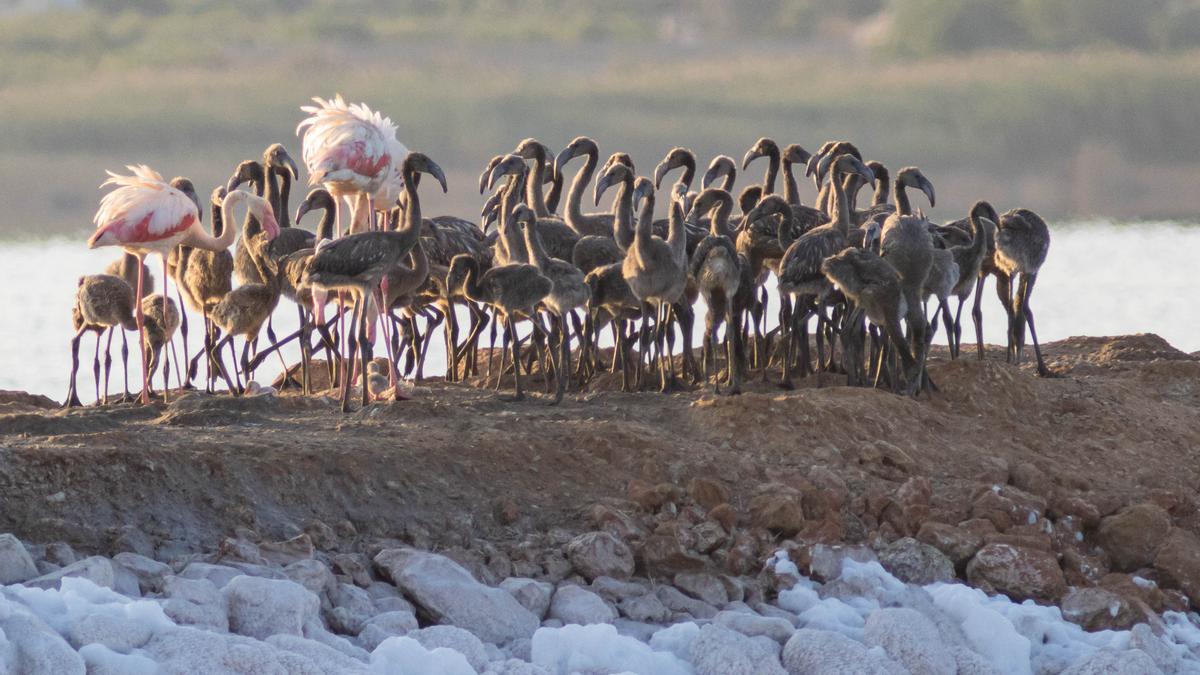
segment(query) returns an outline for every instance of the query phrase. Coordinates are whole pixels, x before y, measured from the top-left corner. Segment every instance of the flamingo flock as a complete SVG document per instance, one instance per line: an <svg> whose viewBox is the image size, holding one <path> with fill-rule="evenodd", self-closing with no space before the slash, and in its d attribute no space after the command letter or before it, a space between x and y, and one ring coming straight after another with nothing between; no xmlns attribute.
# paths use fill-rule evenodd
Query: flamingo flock
<svg viewBox="0 0 1200 675"><path fill-rule="evenodd" d="M835 374L851 385L885 387L910 396L937 391L925 364L940 322L952 358L960 357L962 309L972 299L979 359L983 358L981 291L991 275L1007 317L1007 361L1021 363L1028 329L1040 375L1049 375L1038 344L1030 297L1051 241L1044 220L1026 208L999 214L986 200L975 203L966 218L937 225L911 203L908 189L919 190L934 207L934 185L914 166L891 174L848 141L829 141L814 153L762 137L745 153L740 170L765 157L765 177L734 194L739 165L726 154L714 158L694 191L698 158L685 146L672 149L648 177L639 175L628 153L614 152L601 167L598 143L587 137L575 138L558 154L534 138L489 161L479 179L480 192L493 191L479 220L423 214L418 191L423 174L448 191L445 173L428 155L406 149L389 117L338 96L300 108L307 116L296 128L310 188L291 221L288 200L300 170L282 144L273 144L259 160L245 160L203 205L191 180L164 177L146 165L129 166L127 175L110 172L88 247L121 247L126 254L105 273L81 277L73 309L72 372L66 406L81 405L76 385L81 337L96 333L93 367L97 401L107 403L113 334L120 332L129 400L127 331L137 329L142 360L141 405L152 401L151 375L162 369L161 398L168 400L172 359L177 389L193 389L203 361L208 393L221 381L234 396L255 389L254 370L273 354L284 366L283 384L311 394L313 356L325 351L328 380L348 412L356 386L363 407L380 398L404 398L403 376L421 379L432 333L443 327L449 383L482 376L479 344L491 327L485 386L511 373L515 399L526 397L521 374L540 369L552 404L609 369L627 392L654 387L662 391L711 384L715 393L739 394L747 380L778 372L778 387L792 388L795 377L815 376L818 387ZM270 319L282 299L295 304L301 329L280 339ZM203 346L193 357L188 350L188 312L202 316ZM594 204L613 191L608 212L584 213L584 194L595 177ZM706 310L699 363L690 338L700 309ZM586 158L569 184L562 216L557 215L568 163ZM159 256L164 287L156 294L145 257ZM300 342L300 364L288 366L279 349L292 340ZM818 190L814 205L802 205L798 189L807 176ZM324 212L314 234L299 226L312 211ZM665 177L677 169L683 172L658 201ZM859 208L858 193L872 187L872 203ZM373 354L380 339L388 355L382 367ZM613 334L608 356L599 343L605 329ZM100 343L105 351L103 396L100 391ZM183 361L175 360L175 335L182 335ZM239 228L234 210L245 205L245 219ZM502 328L499 364L495 365L497 331ZM657 203L665 206L666 218L654 217ZM767 289L778 289L774 313ZM465 338L459 309L469 317ZM264 327L270 344L258 349Z"/></svg>

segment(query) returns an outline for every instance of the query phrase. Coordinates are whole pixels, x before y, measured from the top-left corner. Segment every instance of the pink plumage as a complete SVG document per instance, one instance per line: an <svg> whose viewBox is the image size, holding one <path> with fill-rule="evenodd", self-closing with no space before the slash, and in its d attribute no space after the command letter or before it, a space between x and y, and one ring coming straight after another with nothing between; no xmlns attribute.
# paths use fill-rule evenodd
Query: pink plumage
<svg viewBox="0 0 1200 675"><path fill-rule="evenodd" d="M399 195L399 189L390 185L398 179L399 167L408 151L396 138L396 128L392 121L362 104L348 104L338 94L332 101L314 97L316 105L300 107L310 116L298 124L297 132L302 138L302 156L310 175L309 184L323 184L335 194L365 193L372 194L390 187Z"/></svg>
<svg viewBox="0 0 1200 675"><path fill-rule="evenodd" d="M193 201L182 192L170 186L157 172L145 165L127 166L133 175L124 175L108 172L110 178L100 186L115 185L119 187L104 196L94 219L97 229L88 241L90 249L105 246L121 246L134 253L161 252L169 250L179 243L198 222L198 211Z"/></svg>

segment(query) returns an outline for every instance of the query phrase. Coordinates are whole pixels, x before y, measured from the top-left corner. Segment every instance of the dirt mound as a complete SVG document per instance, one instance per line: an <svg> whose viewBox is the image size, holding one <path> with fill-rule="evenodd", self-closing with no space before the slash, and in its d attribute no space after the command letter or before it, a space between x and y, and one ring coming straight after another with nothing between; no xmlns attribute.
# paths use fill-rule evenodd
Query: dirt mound
<svg viewBox="0 0 1200 675"><path fill-rule="evenodd" d="M13 413L38 410L50 410L59 407L58 403L43 395L35 395L20 391L0 390L0 413Z"/></svg>
<svg viewBox="0 0 1200 675"><path fill-rule="evenodd" d="M642 570L694 563L698 550L727 569L751 570L785 537L812 542L882 542L916 534L926 520L949 525L987 521L1001 536L1041 546L1045 535L1026 523L1053 513L1083 513L1089 526L1125 505L1157 498L1170 506L1177 525L1196 531L1200 521L1193 487L1200 481L1199 363L1150 335L1110 338L1076 338L1044 347L1060 377L1038 379L1029 364L1014 368L992 347L985 362L934 355L929 368L940 392L915 400L865 388L815 387L811 376L785 392L756 374L739 397L714 397L707 389L670 394L597 391L569 394L560 407L548 407L537 378L530 378L531 400L512 404L491 391L432 380L409 401L384 403L344 416L330 397L270 396L240 398L189 393L164 406L115 406L0 416L6 446L0 461L0 528L37 541L64 540L86 551L113 552L134 528L155 546L176 552L211 547L240 526L280 540L295 535L314 518L357 534L355 547L398 541L451 550L478 550L484 541L518 557L577 532L600 527L623 533L637 550ZM728 502L702 507L686 495L697 478L715 482L707 490ZM619 389L619 376L604 374L605 382Z"/></svg>

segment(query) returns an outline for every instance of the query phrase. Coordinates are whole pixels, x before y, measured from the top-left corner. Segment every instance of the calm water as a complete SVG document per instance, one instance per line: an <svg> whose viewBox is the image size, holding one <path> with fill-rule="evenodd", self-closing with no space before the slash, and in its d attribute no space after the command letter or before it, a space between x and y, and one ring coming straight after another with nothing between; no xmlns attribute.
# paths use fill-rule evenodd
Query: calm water
<svg viewBox="0 0 1200 675"><path fill-rule="evenodd" d="M1184 351L1200 350L1200 309L1194 299L1194 252L1200 249L1200 226L1166 223L1120 225L1098 222L1054 226L1050 254L1039 278L1032 301L1043 342L1075 335L1099 335L1155 332ZM61 400L66 391L69 374L70 309L79 275L99 272L120 253L115 250L87 250L83 235L77 240L61 239L0 243L0 266L11 281L0 288L0 389L26 390ZM996 344L1004 340L1003 314L990 283L985 295L985 339ZM81 344L80 395L88 402L93 388L90 367L93 339L89 334ZM284 299L275 315L275 329L280 336L290 333L297 325L295 308ZM440 374L445 360L439 334L432 342L425 373ZM260 367L257 379L269 381L280 371L280 361L273 358ZM190 346L194 353L202 337L198 315L190 327ZM131 378L136 382L141 372L136 350L131 352ZM298 359L298 349L282 350L290 363ZM964 335L974 334L968 316L964 313ZM161 264L154 258L150 265L161 281ZM120 388L120 372L114 374L114 391ZM119 364L119 346L114 344L113 356Z"/></svg>

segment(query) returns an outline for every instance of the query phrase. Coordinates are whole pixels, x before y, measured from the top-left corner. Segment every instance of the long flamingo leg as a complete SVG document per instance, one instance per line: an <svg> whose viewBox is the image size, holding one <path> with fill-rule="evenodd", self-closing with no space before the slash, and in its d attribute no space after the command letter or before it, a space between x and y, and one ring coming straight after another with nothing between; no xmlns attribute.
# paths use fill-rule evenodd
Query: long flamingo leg
<svg viewBox="0 0 1200 675"><path fill-rule="evenodd" d="M167 255L163 253L162 257L163 282L162 303L162 315L165 323L167 315L168 292L167 288L168 280ZM163 394L163 403L169 402L169 386L164 385ZM182 298L180 301L180 311L183 312ZM140 295L139 297L139 305L140 303Z"/></svg>
<svg viewBox="0 0 1200 675"><path fill-rule="evenodd" d="M139 345L145 344L146 336L141 299L144 286L144 268L141 255L139 256L138 275L135 304L136 314L136 321L139 333ZM144 405L149 404L149 364L143 349L141 356L142 364L142 380L143 386L139 401Z"/></svg>

